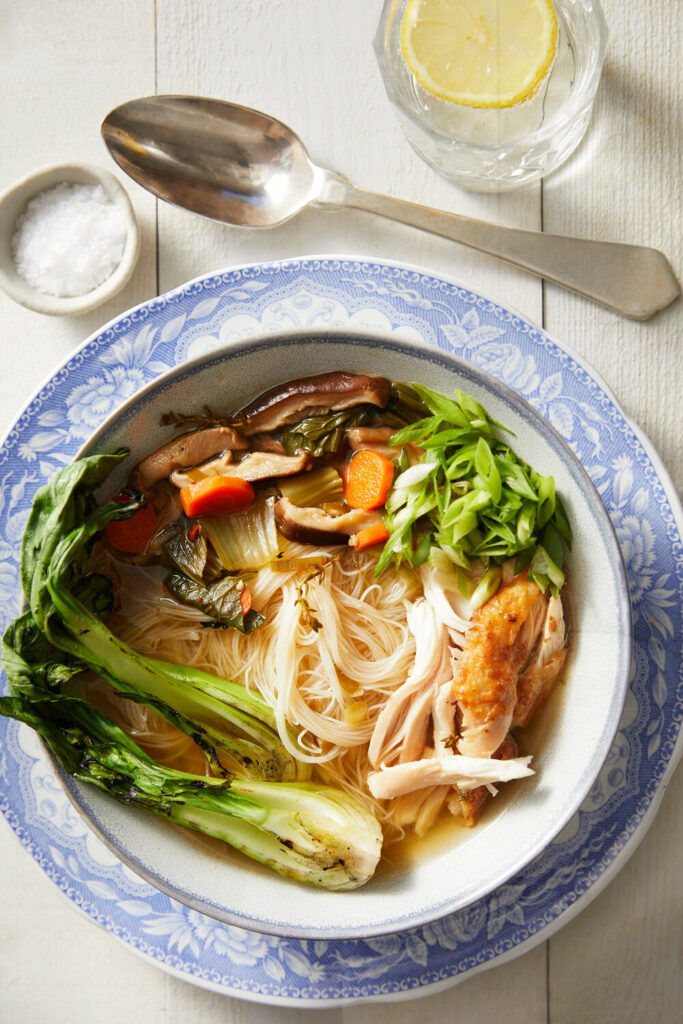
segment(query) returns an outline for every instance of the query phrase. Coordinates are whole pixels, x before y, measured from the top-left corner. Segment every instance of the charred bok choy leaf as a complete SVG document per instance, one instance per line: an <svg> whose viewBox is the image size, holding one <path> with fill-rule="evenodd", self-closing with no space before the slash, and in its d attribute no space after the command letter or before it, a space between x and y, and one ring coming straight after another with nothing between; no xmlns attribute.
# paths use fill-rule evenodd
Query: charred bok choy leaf
<svg viewBox="0 0 683 1024"><path fill-rule="evenodd" d="M186 520L181 522L164 545L164 554L173 567L164 580L164 584L171 595L179 602L201 611L212 619L214 627L234 628L246 635L262 625L266 618L255 610L244 611L243 598L247 586L244 575L225 575L215 553L209 549L205 535L197 523L190 526Z"/></svg>
<svg viewBox="0 0 683 1024"><path fill-rule="evenodd" d="M455 566L467 569L474 559L495 567L507 558L516 557L516 572L528 568L529 574L541 588L556 593L563 584L563 541L571 547L571 529L551 476L543 477L517 456L508 445L494 437L494 428L500 427L474 398L458 390L453 400L415 383L412 390L429 413L392 435L391 444L414 443L425 450L418 463L408 467L405 462L386 501L385 523L390 533L377 565L377 575L392 562L417 566L428 559L433 548L441 549Z"/></svg>
<svg viewBox="0 0 683 1024"><path fill-rule="evenodd" d="M218 838L287 877L332 890L354 889L372 877L379 858L382 839L378 822L358 800L338 790L309 783L266 782L198 776L162 766L146 754L115 723L84 700L48 689L42 681L29 682L36 670L11 649L6 662L12 696L0 698L0 713L29 725L41 736L64 770L82 782L93 784L123 803L137 806L174 824ZM52 658L54 674L68 678L74 667L64 664L61 672Z"/></svg>
<svg viewBox="0 0 683 1024"><path fill-rule="evenodd" d="M129 516L140 506L141 498L122 505L112 501L97 507L93 494L126 452L111 455L93 456L69 465L37 493L27 524L22 547L21 578L33 621L51 646L101 675L128 698L148 705L199 743L217 768L220 762L236 774L258 778L301 778L307 770L290 752L298 748L293 735L287 739L289 748L280 740L273 710L260 698L247 694L245 688L194 668L175 665L140 655L112 634L101 619L109 583L104 578L84 575L83 566L90 549L108 521Z"/></svg>
<svg viewBox="0 0 683 1024"><path fill-rule="evenodd" d="M110 606L106 579L84 574L83 567L90 548L109 520L130 516L141 502L95 504L94 493L127 452L120 451L111 455L93 456L69 465L36 494L22 545L21 577L29 609L9 626L3 639L3 658L11 696L0 699L0 713L27 723L41 735L66 771L128 803L135 804L180 825L220 838L284 875L331 889L355 888L371 876L379 858L382 831L373 815L356 799L337 790L300 781L309 772L280 741L271 707L239 686L193 668L142 656L116 638L101 620ZM100 673L124 696L152 707L199 742L208 753L219 748L236 772L229 778L196 776L166 768L147 756L117 725L83 699L61 692L61 685L86 667ZM296 737L288 736L288 746L296 748Z"/></svg>

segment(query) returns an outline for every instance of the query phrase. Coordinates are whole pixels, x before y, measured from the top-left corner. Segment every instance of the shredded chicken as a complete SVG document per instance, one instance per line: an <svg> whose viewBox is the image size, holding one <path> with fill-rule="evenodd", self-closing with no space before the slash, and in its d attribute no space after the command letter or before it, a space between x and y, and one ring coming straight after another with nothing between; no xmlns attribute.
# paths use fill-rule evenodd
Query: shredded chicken
<svg viewBox="0 0 683 1024"><path fill-rule="evenodd" d="M445 762L436 757L425 758L416 761L397 764L368 774L368 785L371 792L377 799L391 799L416 790L443 785L457 786L462 792L467 792L480 786L529 776L535 774L529 766L532 757L522 757L506 760L498 760L486 757L470 757L456 755Z"/></svg>
<svg viewBox="0 0 683 1024"><path fill-rule="evenodd" d="M476 824L484 804L490 795L490 787L486 784L471 790L467 795L457 788L451 789L447 801L448 810L467 827L472 827ZM518 746L513 736L509 733L493 757L497 759L506 760L516 758L518 753Z"/></svg>
<svg viewBox="0 0 683 1024"><path fill-rule="evenodd" d="M547 599L536 585L521 576L511 579L468 621L460 617L450 603L435 574L423 572L425 597L416 601L408 613L408 625L416 640L415 660L408 678L390 697L377 719L368 750L370 762L377 769L368 775L368 785L375 798L393 800L392 815L397 824L423 834L444 806L467 826L474 825L488 796L496 791L493 784L533 774L527 757L518 757L517 743L509 732L510 725L525 725L541 706L563 664L565 631L561 599ZM462 628L446 628L444 619ZM463 601L459 606L466 615L469 606Z"/></svg>
<svg viewBox="0 0 683 1024"><path fill-rule="evenodd" d="M408 626L415 638L416 648L414 665L405 682L390 697L378 717L369 746L368 755L373 766L388 763L397 758L401 761L414 760L422 754L426 741L434 689L451 676L447 632L437 619L428 603L420 598L409 609L407 615Z"/></svg>

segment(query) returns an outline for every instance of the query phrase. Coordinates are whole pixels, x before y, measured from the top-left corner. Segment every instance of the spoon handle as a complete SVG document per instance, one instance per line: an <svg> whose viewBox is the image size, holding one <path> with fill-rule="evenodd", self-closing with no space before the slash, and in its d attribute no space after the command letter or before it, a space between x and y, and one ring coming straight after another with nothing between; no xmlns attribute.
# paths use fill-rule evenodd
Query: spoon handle
<svg viewBox="0 0 683 1024"><path fill-rule="evenodd" d="M328 187L321 197L323 205L347 206L394 220L444 237L507 261L531 273L569 289L629 318L644 320L670 305L680 294L680 287L667 259L660 251L643 246L587 240L506 227L410 203L361 189L339 175L329 172Z"/></svg>

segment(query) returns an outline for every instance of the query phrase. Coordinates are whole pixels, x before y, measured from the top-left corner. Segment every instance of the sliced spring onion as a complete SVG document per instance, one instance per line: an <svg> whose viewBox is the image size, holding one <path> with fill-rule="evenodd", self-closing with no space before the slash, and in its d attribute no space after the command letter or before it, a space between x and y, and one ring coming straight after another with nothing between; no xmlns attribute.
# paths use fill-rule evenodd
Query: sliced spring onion
<svg viewBox="0 0 683 1024"><path fill-rule="evenodd" d="M405 470L394 482L394 489L399 490L404 489L423 482L428 476L436 470L436 463L431 463L421 462Z"/></svg>
<svg viewBox="0 0 683 1024"><path fill-rule="evenodd" d="M343 482L339 473L332 466L307 473L281 479L277 481L277 485L283 496L288 498L293 504L299 507L319 507L326 503L335 503L343 501Z"/></svg>
<svg viewBox="0 0 683 1024"><path fill-rule="evenodd" d="M571 529L556 492L553 477L539 475L493 432L501 425L490 419L478 401L458 390L453 400L416 384L413 388L421 403L433 412L392 435L391 444L416 442L426 450L417 464L401 472L387 498L384 521L390 535L376 565L377 575L391 563L415 566L423 562L427 543L441 547L454 565L467 570L473 558L481 561L486 569L494 570L504 560L514 557L519 572L525 568L542 589L549 587L554 594L562 584L562 539L571 547ZM493 572L480 585L485 596L498 575Z"/></svg>
<svg viewBox="0 0 683 1024"><path fill-rule="evenodd" d="M203 517L202 525L224 568L231 571L239 569L258 569L276 559L279 553L279 543L274 514L275 499L271 497L255 502L247 511L222 517Z"/></svg>
<svg viewBox="0 0 683 1024"><path fill-rule="evenodd" d="M489 569L484 575L472 594L469 600L473 611L477 610L496 593L500 584L502 576L502 569L496 566Z"/></svg>

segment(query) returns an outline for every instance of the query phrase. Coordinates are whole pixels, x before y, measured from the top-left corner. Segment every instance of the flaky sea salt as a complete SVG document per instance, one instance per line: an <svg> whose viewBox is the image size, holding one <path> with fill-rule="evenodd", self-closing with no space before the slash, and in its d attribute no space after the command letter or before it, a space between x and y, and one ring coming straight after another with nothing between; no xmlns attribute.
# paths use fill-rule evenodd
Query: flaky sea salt
<svg viewBox="0 0 683 1024"><path fill-rule="evenodd" d="M12 251L18 274L40 292L62 297L84 296L108 279L121 261L126 237L126 225L120 210L108 197L102 186L63 183L41 193L29 202L24 212L18 219L12 241Z"/></svg>

